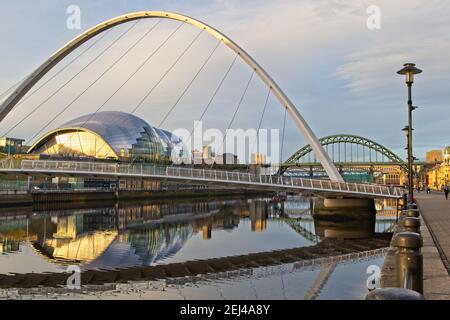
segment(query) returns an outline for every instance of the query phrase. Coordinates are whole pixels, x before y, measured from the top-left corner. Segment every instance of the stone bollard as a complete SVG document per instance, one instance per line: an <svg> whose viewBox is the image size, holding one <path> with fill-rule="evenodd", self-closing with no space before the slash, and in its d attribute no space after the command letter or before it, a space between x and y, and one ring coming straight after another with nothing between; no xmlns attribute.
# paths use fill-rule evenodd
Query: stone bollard
<svg viewBox="0 0 450 320"><path fill-rule="evenodd" d="M405 232L400 232L395 236L394 245L398 248L397 253L397 286L400 288L405 288L413 290L423 294L423 257L421 252L422 240L420 234L412 232L404 231Z"/></svg>
<svg viewBox="0 0 450 320"><path fill-rule="evenodd" d="M407 203L407 209L417 209L417 204L413 203L409 203L408 205Z"/></svg>
<svg viewBox="0 0 450 320"><path fill-rule="evenodd" d="M405 210L402 210L400 213L400 217L419 217L420 215L420 213L418 209L409 209Z"/></svg>
<svg viewBox="0 0 450 320"><path fill-rule="evenodd" d="M402 217L399 221L399 226L402 231L407 231L416 233L420 234L420 227L421 223L420 222L420 218L414 217Z"/></svg>
<svg viewBox="0 0 450 320"><path fill-rule="evenodd" d="M403 288L379 288L372 291L366 295L366 300L425 300L423 295L415 291Z"/></svg>

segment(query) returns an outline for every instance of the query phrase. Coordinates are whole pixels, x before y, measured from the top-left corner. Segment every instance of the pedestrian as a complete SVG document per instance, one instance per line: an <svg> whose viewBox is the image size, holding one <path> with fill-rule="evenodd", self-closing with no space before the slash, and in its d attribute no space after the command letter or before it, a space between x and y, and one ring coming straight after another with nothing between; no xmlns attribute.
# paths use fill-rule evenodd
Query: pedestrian
<svg viewBox="0 0 450 320"><path fill-rule="evenodd" d="M426 190L427 192L428 195L430 192L430 188L428 185Z"/></svg>
<svg viewBox="0 0 450 320"><path fill-rule="evenodd" d="M444 187L444 192L446 200L448 200L448 196L450 191L448 186L446 184Z"/></svg>
<svg viewBox="0 0 450 320"><path fill-rule="evenodd" d="M408 196L406 192L404 192L403 195L403 205L404 209L407 209L407 204Z"/></svg>

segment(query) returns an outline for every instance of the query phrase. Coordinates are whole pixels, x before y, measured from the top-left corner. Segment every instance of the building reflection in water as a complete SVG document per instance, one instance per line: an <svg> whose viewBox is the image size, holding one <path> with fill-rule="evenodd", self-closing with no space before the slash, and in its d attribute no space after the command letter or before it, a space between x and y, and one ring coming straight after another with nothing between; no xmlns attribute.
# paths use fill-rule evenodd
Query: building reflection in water
<svg viewBox="0 0 450 320"><path fill-rule="evenodd" d="M20 242L19 240L4 238L2 239L0 239L0 254L3 254L15 252L19 251L19 246Z"/></svg>
<svg viewBox="0 0 450 320"><path fill-rule="evenodd" d="M44 218L40 229L33 237L33 247L47 258L57 263L79 263L91 268L113 268L118 265L124 266L137 264L150 265L173 256L181 249L188 239L201 230L203 239L211 239L213 229L232 229L239 225L239 214L243 201L234 201L185 203L177 204L145 204L129 205L117 204L112 208L107 208L87 210L52 212L51 219Z"/></svg>
<svg viewBox="0 0 450 320"><path fill-rule="evenodd" d="M19 219L21 220L3 221L0 222L0 254L5 254L17 252L20 250L20 244L22 240L26 239L27 219Z"/></svg>
<svg viewBox="0 0 450 320"><path fill-rule="evenodd" d="M212 226L211 224L207 224L202 226L202 237L204 240L208 240L211 239L212 233Z"/></svg>
<svg viewBox="0 0 450 320"><path fill-rule="evenodd" d="M253 232L262 232L266 230L267 228L268 208L268 206L267 202L263 201L258 201L258 200L249 203L250 210L251 230Z"/></svg>
<svg viewBox="0 0 450 320"><path fill-rule="evenodd" d="M86 269L101 268L105 269L141 265L154 265L175 256L192 237L198 234L200 239L209 241L213 239L215 230L222 231L237 229L242 219L249 220L250 230L256 235L268 231L268 221L275 220L280 221L311 245L319 241L323 230L323 225L313 219L314 203L308 199L296 197L290 198L281 206L278 202L269 199L231 200L205 202L197 201L174 203L119 203L111 207L106 208L48 211L9 221L0 221L0 253L19 251L21 241L28 239L37 253L53 263L61 264L76 263ZM383 225L377 224L374 231L382 232L391 228L394 223L384 219ZM390 207L391 203L382 203L383 208ZM292 247L292 243L286 243L286 247Z"/></svg>
<svg viewBox="0 0 450 320"><path fill-rule="evenodd" d="M375 201L375 205L377 212L378 215L387 217L391 216L392 217L396 217L397 215L398 204L398 200L394 199L378 199L376 200Z"/></svg>

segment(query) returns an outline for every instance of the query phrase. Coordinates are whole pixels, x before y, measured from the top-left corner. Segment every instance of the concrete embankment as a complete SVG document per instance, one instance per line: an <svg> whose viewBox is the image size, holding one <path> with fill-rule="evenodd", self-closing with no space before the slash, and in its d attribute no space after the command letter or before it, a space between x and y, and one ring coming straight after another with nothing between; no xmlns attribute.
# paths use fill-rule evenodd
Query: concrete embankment
<svg viewBox="0 0 450 320"><path fill-rule="evenodd" d="M31 194L25 192L23 193L6 193L0 194L0 204L2 207L21 206L31 206L33 203L33 199L31 195Z"/></svg>
<svg viewBox="0 0 450 320"><path fill-rule="evenodd" d="M218 197L240 195L238 196L267 195L272 194L265 192L254 192L246 190L188 190L166 191L140 191L121 190L117 191L64 191L54 192L20 193L0 194L0 204L4 207L24 207L48 203L77 203L128 200L154 199L175 198Z"/></svg>

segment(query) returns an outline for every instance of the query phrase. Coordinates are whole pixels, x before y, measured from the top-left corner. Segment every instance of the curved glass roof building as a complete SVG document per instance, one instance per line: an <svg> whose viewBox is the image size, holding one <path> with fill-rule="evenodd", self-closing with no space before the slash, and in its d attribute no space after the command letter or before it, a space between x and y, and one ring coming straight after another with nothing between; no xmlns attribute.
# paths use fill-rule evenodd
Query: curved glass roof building
<svg viewBox="0 0 450 320"><path fill-rule="evenodd" d="M60 127L45 134L29 149L28 153L67 158L82 158L111 159L123 161L149 162L158 163L176 161L172 158L182 157L184 150L181 139L169 132L152 126L142 119L129 113L114 111L106 111L93 114L85 115L69 121Z"/></svg>

